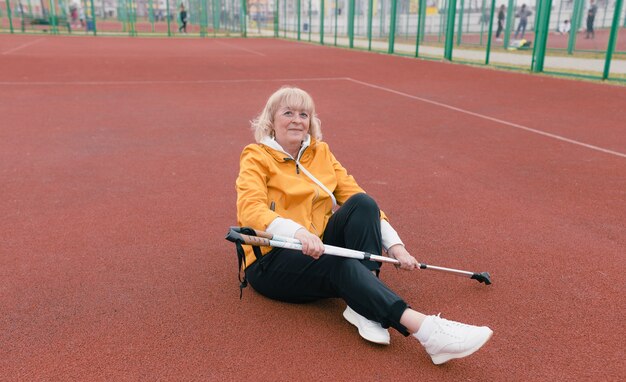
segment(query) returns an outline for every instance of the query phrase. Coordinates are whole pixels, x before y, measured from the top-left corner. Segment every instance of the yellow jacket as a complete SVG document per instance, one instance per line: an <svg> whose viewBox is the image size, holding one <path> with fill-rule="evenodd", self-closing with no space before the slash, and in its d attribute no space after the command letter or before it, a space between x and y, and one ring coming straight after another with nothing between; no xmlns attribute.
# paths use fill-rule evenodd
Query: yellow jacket
<svg viewBox="0 0 626 382"><path fill-rule="evenodd" d="M237 213L238 225L264 231L278 217L289 219L299 224L321 238L333 210L332 197L304 173L309 172L329 190L333 193L338 205L342 205L350 196L364 191L334 156L326 143L311 138L310 144L302 150L297 161L289 155L265 144L251 144L245 147L240 158L240 171L236 182L237 196ZM247 267L253 263L256 259L250 246L245 246ZM260 248L263 254L268 253L271 247ZM385 218L382 212L380 217Z"/></svg>

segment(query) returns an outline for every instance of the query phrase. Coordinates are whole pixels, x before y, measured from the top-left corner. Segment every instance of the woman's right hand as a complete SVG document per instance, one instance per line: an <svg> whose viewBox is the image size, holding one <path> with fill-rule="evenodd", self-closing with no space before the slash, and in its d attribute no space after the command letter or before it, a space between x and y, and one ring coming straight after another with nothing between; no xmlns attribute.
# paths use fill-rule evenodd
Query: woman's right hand
<svg viewBox="0 0 626 382"><path fill-rule="evenodd" d="M317 236L309 232L305 228L301 228L295 232L294 238L299 240L302 244L302 252L306 255L313 257L314 259L318 259L324 252L324 245L321 239Z"/></svg>

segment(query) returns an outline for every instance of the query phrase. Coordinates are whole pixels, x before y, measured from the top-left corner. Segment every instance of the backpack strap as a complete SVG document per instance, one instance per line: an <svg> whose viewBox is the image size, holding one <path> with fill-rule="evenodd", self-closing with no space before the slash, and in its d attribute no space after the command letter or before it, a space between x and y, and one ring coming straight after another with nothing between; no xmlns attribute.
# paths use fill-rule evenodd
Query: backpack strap
<svg viewBox="0 0 626 382"><path fill-rule="evenodd" d="M240 299L242 299L243 288L247 287L248 284L247 279L245 272L246 264L246 259L245 252L242 245L245 243L241 239L237 239L235 242L239 268L238 277L240 284L239 286L240 290ZM256 236L256 233L252 228L246 227L241 227L240 233L248 235ZM261 249L257 246L252 246L257 261L261 260L262 256Z"/></svg>

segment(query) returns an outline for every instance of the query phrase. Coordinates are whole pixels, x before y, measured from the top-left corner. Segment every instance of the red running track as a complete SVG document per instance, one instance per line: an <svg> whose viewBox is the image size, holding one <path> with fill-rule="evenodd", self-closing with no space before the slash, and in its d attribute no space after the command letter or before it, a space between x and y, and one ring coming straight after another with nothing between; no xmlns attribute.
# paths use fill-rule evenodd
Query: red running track
<svg viewBox="0 0 626 382"><path fill-rule="evenodd" d="M622 110L626 109L626 88L367 53L268 39L162 39L16 36L0 35L0 376L7 381L69 380L344 381L550 381L623 380L626 376L624 345L626 223L626 134ZM259 112L269 94L283 84L301 85L315 96L326 139L339 159L388 214L412 253L425 263L491 273L494 284L488 287L471 280L429 271L402 272L386 266L381 277L419 310L466 322L491 326L496 334L484 349L468 358L435 367L416 341L393 332L389 348L368 344L341 316L344 305L337 299L297 306L267 300L248 288L240 301L234 247L223 239L228 226L235 222L235 184L240 150L253 139L247 122Z"/></svg>

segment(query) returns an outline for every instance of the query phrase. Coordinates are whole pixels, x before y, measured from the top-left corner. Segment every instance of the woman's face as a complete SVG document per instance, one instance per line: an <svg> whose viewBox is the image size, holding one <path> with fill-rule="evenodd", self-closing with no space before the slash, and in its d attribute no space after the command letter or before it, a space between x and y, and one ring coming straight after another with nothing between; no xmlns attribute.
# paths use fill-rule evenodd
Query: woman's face
<svg viewBox="0 0 626 382"><path fill-rule="evenodd" d="M276 141L284 148L288 150L296 146L299 147L301 143L305 138L309 131L310 123L310 117L309 112L303 110L299 110L286 106L281 106L274 115L274 132Z"/></svg>

